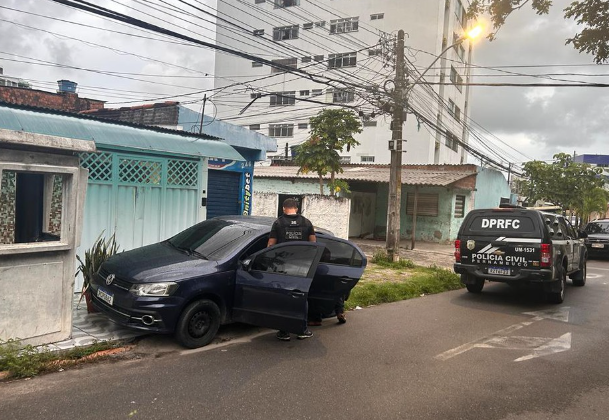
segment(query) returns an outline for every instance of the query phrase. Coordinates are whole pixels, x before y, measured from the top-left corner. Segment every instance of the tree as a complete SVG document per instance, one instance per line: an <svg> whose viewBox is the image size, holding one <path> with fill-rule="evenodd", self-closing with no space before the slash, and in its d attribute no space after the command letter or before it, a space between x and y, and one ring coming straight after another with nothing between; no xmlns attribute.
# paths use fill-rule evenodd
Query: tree
<svg viewBox="0 0 609 420"><path fill-rule="evenodd" d="M523 164L523 173L527 179L522 184L522 192L528 199L530 204L540 200L551 202L564 208L571 209L583 214L586 207L584 203L596 194L597 189L602 189L604 181L600 176L602 168L594 168L586 164L574 162L569 154L560 153L553 156L554 160L551 164L540 161L531 161Z"/></svg>
<svg viewBox="0 0 609 420"><path fill-rule="evenodd" d="M578 212L581 217L583 223L587 223L589 221L591 213L600 213L604 215L607 211L607 204L609 201L609 192L602 188L597 187L587 192L584 196L581 204L581 208L578 209Z"/></svg>
<svg viewBox="0 0 609 420"><path fill-rule="evenodd" d="M295 162L300 166L299 173L315 172L319 176L320 194L323 194L323 177L329 173L331 174L331 180L329 184L330 194L334 196L338 191L348 189L348 185L343 181L335 181L335 174L343 172L340 162L340 151L359 145L353 135L362 131L360 119L351 111L343 109L325 109L310 119L311 130L309 139L297 148Z"/></svg>
<svg viewBox="0 0 609 420"><path fill-rule="evenodd" d="M584 28L573 37L566 40L566 44L570 44L581 53L593 54L595 63L600 64L607 62L609 58L609 2L605 0L581 0L573 2L564 9L566 19L574 19L576 23ZM508 16L513 12L522 8L529 2L532 8L538 15L547 14L552 4L552 0L473 0L468 10L468 18L476 19L479 15L489 13L495 31L487 36L491 40L495 39L497 32L504 24Z"/></svg>

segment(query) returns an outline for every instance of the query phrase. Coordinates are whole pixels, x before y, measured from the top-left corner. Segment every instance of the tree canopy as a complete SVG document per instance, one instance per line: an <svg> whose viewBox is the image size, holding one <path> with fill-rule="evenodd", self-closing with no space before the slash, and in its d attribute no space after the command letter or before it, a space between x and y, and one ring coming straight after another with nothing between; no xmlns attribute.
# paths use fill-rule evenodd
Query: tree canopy
<svg viewBox="0 0 609 420"><path fill-rule="evenodd" d="M607 205L607 192L602 188L605 180L599 175L603 172L601 168L594 168L589 165L573 161L571 155L564 153L554 155L554 161L550 163L539 161L531 161L523 164L523 173L528 179L520 183L521 192L531 204L539 200L547 201L576 212L585 220L592 211L606 211Z"/></svg>
<svg viewBox="0 0 609 420"><path fill-rule="evenodd" d="M583 28L571 38L566 39L566 44L571 44L580 52L591 54L597 64L606 63L609 58L609 0L577 0L564 9L565 19L572 19ZM468 18L476 18L482 14L489 13L495 31L487 36L491 40L495 38L497 32L504 24L508 16L513 12L522 8L529 3L533 10L540 15L548 13L552 4L552 0L473 0L468 10Z"/></svg>
<svg viewBox="0 0 609 420"><path fill-rule="evenodd" d="M331 181L329 185L331 196L341 189L348 191L348 186L344 181L335 181L335 174L344 172L341 165L339 152L344 148L348 150L360 144L353 136L356 133L362 133L361 122L354 112L344 109L324 109L310 119L311 130L309 139L296 149L295 162L300 166L299 173L315 172L319 176L320 194L323 194L323 177L329 173L331 174Z"/></svg>

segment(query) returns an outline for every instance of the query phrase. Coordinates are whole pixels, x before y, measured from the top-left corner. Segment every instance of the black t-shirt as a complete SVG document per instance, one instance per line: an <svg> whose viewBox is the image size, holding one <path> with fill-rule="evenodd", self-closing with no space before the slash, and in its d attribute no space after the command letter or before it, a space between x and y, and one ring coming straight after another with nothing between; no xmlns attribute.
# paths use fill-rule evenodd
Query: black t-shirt
<svg viewBox="0 0 609 420"><path fill-rule="evenodd" d="M312 224L308 219L301 215L291 215L283 214L273 223L270 234L270 238L277 238L277 243L281 243L291 241L308 241L310 235L316 235Z"/></svg>

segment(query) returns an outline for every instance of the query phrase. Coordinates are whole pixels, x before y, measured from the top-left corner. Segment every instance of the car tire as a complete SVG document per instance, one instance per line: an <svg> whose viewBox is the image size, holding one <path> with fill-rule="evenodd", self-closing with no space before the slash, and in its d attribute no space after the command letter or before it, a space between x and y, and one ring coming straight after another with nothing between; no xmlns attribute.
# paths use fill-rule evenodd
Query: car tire
<svg viewBox="0 0 609 420"><path fill-rule="evenodd" d="M217 304L210 300L203 299L191 303L185 308L180 317L176 327L175 336L179 343L188 348L195 348L202 347L208 344L212 341L216 334L220 325L221 317L221 312Z"/></svg>
<svg viewBox="0 0 609 420"><path fill-rule="evenodd" d="M585 285L586 284L587 270L587 262L585 259L580 267L580 270L573 274L571 278L572 278L572 282L574 286L581 287Z"/></svg>
<svg viewBox="0 0 609 420"><path fill-rule="evenodd" d="M563 303L564 299L565 292L566 286L566 272L564 267L560 266L557 269L557 273L558 281L560 285L560 290L556 292L552 291L547 293L547 299L549 303L558 304Z"/></svg>
<svg viewBox="0 0 609 420"><path fill-rule="evenodd" d="M465 285L469 293L481 293L485 283L485 279L475 278L473 283L471 282L472 278L470 277L468 278L469 282L463 282L464 278L462 274L462 282L466 284Z"/></svg>

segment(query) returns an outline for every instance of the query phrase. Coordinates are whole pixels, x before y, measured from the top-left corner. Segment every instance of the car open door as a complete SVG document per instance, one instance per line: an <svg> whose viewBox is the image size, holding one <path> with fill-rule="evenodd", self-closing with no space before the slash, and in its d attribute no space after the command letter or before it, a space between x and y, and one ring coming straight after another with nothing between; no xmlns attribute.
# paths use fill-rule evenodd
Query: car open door
<svg viewBox="0 0 609 420"><path fill-rule="evenodd" d="M265 249L252 255L250 259L242 264L236 271L235 294L232 319L235 321L295 333L301 333L306 326L307 314L307 301L309 289L324 248L323 244L312 242L288 242Z"/></svg>
<svg viewBox="0 0 609 420"><path fill-rule="evenodd" d="M309 293L310 312L328 316L332 314L336 300L340 297L347 296L362 276L367 263L366 255L353 243L337 238L318 235L317 241L326 245L316 272Z"/></svg>

